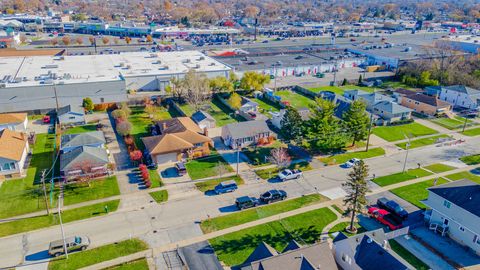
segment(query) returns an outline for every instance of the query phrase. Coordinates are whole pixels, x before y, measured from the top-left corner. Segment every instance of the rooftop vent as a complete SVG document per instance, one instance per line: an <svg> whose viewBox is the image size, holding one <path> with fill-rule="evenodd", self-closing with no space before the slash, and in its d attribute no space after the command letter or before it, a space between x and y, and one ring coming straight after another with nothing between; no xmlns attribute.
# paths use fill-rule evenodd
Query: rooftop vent
<svg viewBox="0 0 480 270"><path fill-rule="evenodd" d="M49 64L47 65L46 65L42 68L46 69L49 69L58 68L58 65L56 64Z"/></svg>
<svg viewBox="0 0 480 270"><path fill-rule="evenodd" d="M158 69L160 70L167 70L170 68L167 66L163 66Z"/></svg>
<svg viewBox="0 0 480 270"><path fill-rule="evenodd" d="M182 63L189 63L192 61L189 59L184 59L183 58Z"/></svg>

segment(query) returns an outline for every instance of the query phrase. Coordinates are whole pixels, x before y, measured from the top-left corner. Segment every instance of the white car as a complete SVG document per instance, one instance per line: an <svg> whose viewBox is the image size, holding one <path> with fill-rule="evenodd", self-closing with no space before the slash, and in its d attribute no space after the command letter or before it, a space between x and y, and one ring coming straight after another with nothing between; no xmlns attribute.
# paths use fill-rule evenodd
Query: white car
<svg viewBox="0 0 480 270"><path fill-rule="evenodd" d="M353 158L349 160L343 164L343 167L347 168L351 168L352 167L360 161L360 159L354 158Z"/></svg>

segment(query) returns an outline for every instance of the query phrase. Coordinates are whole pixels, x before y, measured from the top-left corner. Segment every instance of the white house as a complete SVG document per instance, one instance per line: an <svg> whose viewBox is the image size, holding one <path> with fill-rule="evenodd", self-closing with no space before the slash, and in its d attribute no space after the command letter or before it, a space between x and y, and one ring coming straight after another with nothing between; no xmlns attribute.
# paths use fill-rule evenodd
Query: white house
<svg viewBox="0 0 480 270"><path fill-rule="evenodd" d="M280 111L276 112L269 112L272 116L271 120L272 125L279 129L283 128L282 127L282 121L286 112L286 109L281 109ZM310 118L311 112L308 108L300 108L297 110L301 117L304 121L308 120Z"/></svg>
<svg viewBox="0 0 480 270"><path fill-rule="evenodd" d="M440 87L439 95L439 99L447 102L451 104L455 108L477 109L480 108L480 90L475 89L461 85L454 85L452 86L446 86Z"/></svg>
<svg viewBox="0 0 480 270"><path fill-rule="evenodd" d="M25 175L24 165L29 151L29 146L28 139L25 133L18 132L7 129L2 130L4 131L0 131L0 180L8 178L14 178L21 177Z"/></svg>
<svg viewBox="0 0 480 270"><path fill-rule="evenodd" d="M432 187L428 189L429 194L428 199L422 202L432 209L430 214L426 216L429 221L429 228L439 230L441 233L442 229L452 239L462 245L466 246L475 252L480 256L480 185L469 180L460 180L441 185Z"/></svg>
<svg viewBox="0 0 480 270"><path fill-rule="evenodd" d="M4 129L8 129L14 131L22 132L26 132L27 128L28 121L26 113L6 113L4 114L0 114L0 131Z"/></svg>
<svg viewBox="0 0 480 270"><path fill-rule="evenodd" d="M270 129L265 121L247 121L245 122L232 123L222 127L221 136L225 144L233 149L245 147L251 145L268 143L276 137L274 133Z"/></svg>

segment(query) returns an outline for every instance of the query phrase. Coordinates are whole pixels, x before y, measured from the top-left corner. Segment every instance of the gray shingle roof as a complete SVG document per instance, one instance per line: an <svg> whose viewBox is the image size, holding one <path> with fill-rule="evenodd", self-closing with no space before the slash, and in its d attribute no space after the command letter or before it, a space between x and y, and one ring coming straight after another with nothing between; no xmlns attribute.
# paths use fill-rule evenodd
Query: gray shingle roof
<svg viewBox="0 0 480 270"><path fill-rule="evenodd" d="M288 251L295 250L302 247L298 242L293 239L287 244L287 245L282 252L283 253L287 252Z"/></svg>
<svg viewBox="0 0 480 270"><path fill-rule="evenodd" d="M480 217L480 185L469 180L465 179L448 183L441 185L428 188L428 190L449 201L454 204L479 217Z"/></svg>
<svg viewBox="0 0 480 270"><path fill-rule="evenodd" d="M81 116L85 114L84 109L80 106L76 106L69 105L59 108L58 112L58 116L60 116L62 115L70 112L77 115Z"/></svg>
<svg viewBox="0 0 480 270"><path fill-rule="evenodd" d="M408 270L409 268L392 255L385 249L380 245L372 239L365 235L364 235L362 240L357 247L355 255L355 261L359 267L363 270Z"/></svg>
<svg viewBox="0 0 480 270"><path fill-rule="evenodd" d="M211 122L215 122L215 119L208 113L204 111L200 110L196 112L191 116L191 117L193 121L197 123L197 124L206 119Z"/></svg>
<svg viewBox="0 0 480 270"><path fill-rule="evenodd" d="M260 121L249 121L227 124L229 125L224 126L228 131L229 129L230 134L233 139L237 139L249 137L253 136L257 134L262 133L271 132L266 122L262 121L258 120Z"/></svg>
<svg viewBox="0 0 480 270"><path fill-rule="evenodd" d="M450 86L444 86L444 88L450 91L460 92L461 93L465 93L468 95L476 95L474 96L480 95L480 90L475 89L462 85L454 85Z"/></svg>
<svg viewBox="0 0 480 270"><path fill-rule="evenodd" d="M83 146L66 153L63 153L60 157L60 170L65 171L73 169L80 164L85 163L93 167L102 166L109 163L108 155L105 149L95 147Z"/></svg>
<svg viewBox="0 0 480 270"><path fill-rule="evenodd" d="M103 144L107 143L106 142L104 135L102 131L91 131L93 132L88 132L76 134L70 134L62 135L61 140L61 149L69 147L75 147L87 145Z"/></svg>
<svg viewBox="0 0 480 270"><path fill-rule="evenodd" d="M267 258L277 255L278 255L278 252L272 247L266 243L262 241L250 255L243 264L249 264L255 261L261 260Z"/></svg>
<svg viewBox="0 0 480 270"><path fill-rule="evenodd" d="M393 114L402 113L407 113L412 111L412 110L406 107L400 105L396 103L389 101L383 101L379 102L374 105L374 109L376 109L382 111L389 112Z"/></svg>

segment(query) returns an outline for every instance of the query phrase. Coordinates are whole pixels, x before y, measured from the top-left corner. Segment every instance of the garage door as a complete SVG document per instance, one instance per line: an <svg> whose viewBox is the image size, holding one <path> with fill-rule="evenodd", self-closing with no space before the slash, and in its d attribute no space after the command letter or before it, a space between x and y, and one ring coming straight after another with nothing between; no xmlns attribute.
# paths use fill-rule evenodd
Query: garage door
<svg viewBox="0 0 480 270"><path fill-rule="evenodd" d="M170 154L158 155L157 156L157 164L164 164L173 163L177 161L177 154L175 153L168 153Z"/></svg>

